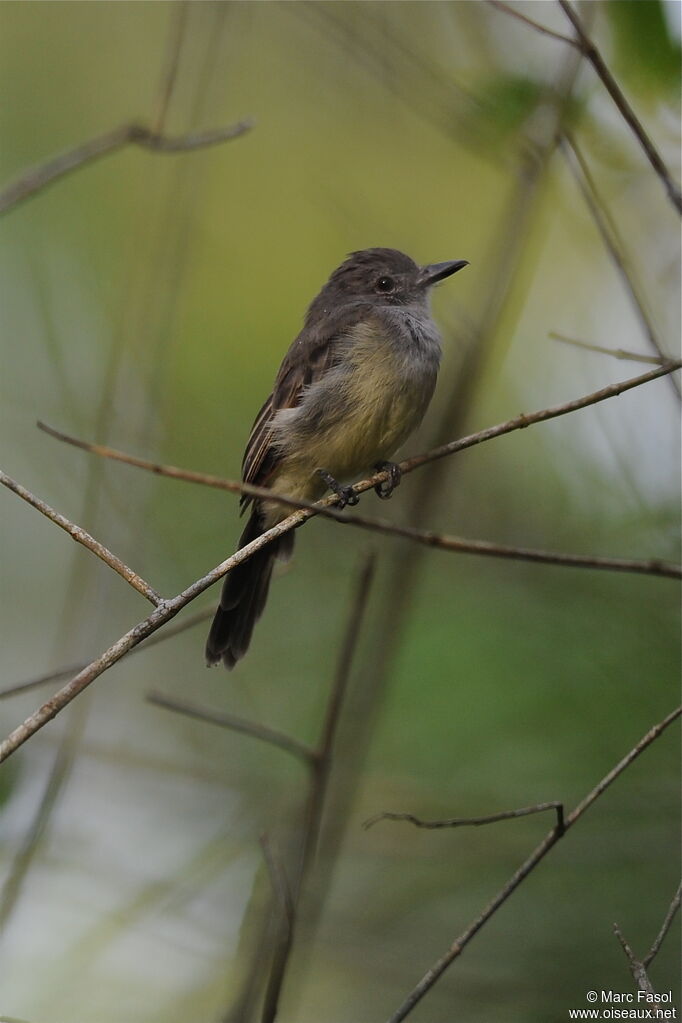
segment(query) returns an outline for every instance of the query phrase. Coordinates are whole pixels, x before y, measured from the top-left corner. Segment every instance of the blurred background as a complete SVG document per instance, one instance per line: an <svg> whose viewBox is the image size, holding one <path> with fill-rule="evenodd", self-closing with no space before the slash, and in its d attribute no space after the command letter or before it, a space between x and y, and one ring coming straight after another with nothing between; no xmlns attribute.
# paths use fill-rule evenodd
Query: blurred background
<svg viewBox="0 0 682 1023"><path fill-rule="evenodd" d="M0 7L1 183L93 136L134 119L175 137L253 117L253 130L223 145L170 156L128 146L56 182L4 215L0 229L2 469L105 543L167 596L177 593L230 554L239 535L236 497L96 460L37 431L36 421L155 460L236 478L250 425L313 296L347 252L376 244L401 248L419 262L466 258L472 264L433 297L446 351L436 398L407 454L644 372L649 367L559 342L550 333L650 356L679 349L679 222L662 186L598 79L575 49L482 0L449 3L3 3ZM572 808L679 698L679 589L674 580L457 556L316 519L299 532L295 562L277 579L248 656L232 674L203 667L204 622L123 660L4 765L1 775L0 1013L35 1023L194 1023L253 1020L275 939L267 932L268 884L258 837L265 834L283 867L299 837L309 780L304 765L280 749L149 704L151 689L256 721L316 745L361 565L375 551L376 571L337 741L316 868L309 881L281 1001L281 1023L382 1021L498 890L552 825L539 816L468 830L418 831L400 823L360 824L382 809L435 817L481 815L556 798ZM591 988L632 991L632 977L611 928L615 920L640 956L651 946L678 883L678 746L673 727L623 775L508 902L412 1014L415 1023L564 1021ZM669 377L564 418L496 440L409 476L388 506L365 495L361 511L466 537L578 553L679 560L679 393ZM93 657L149 612L141 596L8 491L1 502L3 688ZM580 8L610 66L679 182L680 6L674 2L613 0ZM653 985L679 1002L677 934L671 934L650 970ZM54 682L0 702L4 735L59 686ZM562 35L573 32L558 4L542 1L512 6ZM216 603L217 587L185 610L176 624Z"/></svg>

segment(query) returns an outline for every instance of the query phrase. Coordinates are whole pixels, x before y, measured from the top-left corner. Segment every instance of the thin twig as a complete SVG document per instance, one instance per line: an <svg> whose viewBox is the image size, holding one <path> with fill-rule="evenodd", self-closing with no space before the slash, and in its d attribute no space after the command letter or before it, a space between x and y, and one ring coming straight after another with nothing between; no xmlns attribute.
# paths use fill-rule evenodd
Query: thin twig
<svg viewBox="0 0 682 1023"><path fill-rule="evenodd" d="M73 675L82 670L89 664L89 659L81 661L49 672L29 680L15 684L0 690L0 700L22 693L49 683L56 682ZM155 645L168 639L212 618L215 613L213 606L186 618L183 622L152 635L132 650L131 654L142 652Z"/></svg>
<svg viewBox="0 0 682 1023"><path fill-rule="evenodd" d="M88 549L117 573L137 591L157 607L163 603L163 597L143 579L103 545L84 530L56 511L6 474L0 470L0 483L6 487L65 531L77 542Z"/></svg>
<svg viewBox="0 0 682 1023"><path fill-rule="evenodd" d="M644 956L642 961L645 967L648 967L658 953L665 938L671 926L677 912L679 911L682 898L682 882L676 892L671 902L659 932L652 945L648 953Z"/></svg>
<svg viewBox="0 0 682 1023"><path fill-rule="evenodd" d="M617 224L604 199L600 194L587 162L574 137L565 131L560 141L560 149L575 180L606 248L629 296L648 342L663 364L668 357L660 343L644 293L639 283ZM676 379L671 375L670 381L679 399L681 390Z"/></svg>
<svg viewBox="0 0 682 1023"><path fill-rule="evenodd" d="M180 55L187 25L188 0L182 0L171 8L170 13L171 21L168 44L166 49L165 68L162 75L156 112L153 123L153 131L158 134L162 134L164 130L166 117L176 83L180 60Z"/></svg>
<svg viewBox="0 0 682 1023"><path fill-rule="evenodd" d="M268 543L292 529L310 514L302 511L294 514L236 552L205 575L194 582L175 597L163 602L145 619L139 622L81 671L11 733L0 745L0 762L2 762L53 718L98 677L149 636L174 617L187 605L236 566L246 560Z"/></svg>
<svg viewBox="0 0 682 1023"><path fill-rule="evenodd" d="M643 992L649 995L654 995L655 991L648 976L646 969L642 962L637 959L628 943L624 937L618 925L615 922L613 926L614 933L622 947L628 961L631 973L638 989Z"/></svg>
<svg viewBox="0 0 682 1023"><path fill-rule="evenodd" d="M533 413L522 414L508 421L433 449L423 455L415 456L401 463L402 473L408 473L425 464L450 455L502 435L562 416L616 396L642 384L674 372L682 368L682 361L678 359L669 362L665 365L617 384L610 385L586 396ZM374 477L369 485L374 485Z"/></svg>
<svg viewBox="0 0 682 1023"><path fill-rule="evenodd" d="M127 124L92 138L57 156L24 172L0 192L0 215L34 195L58 179L90 162L112 153L128 145L136 145L158 153L182 153L208 147L240 137L254 126L252 120L246 119L223 128L173 137L158 133L141 124Z"/></svg>
<svg viewBox="0 0 682 1023"><path fill-rule="evenodd" d="M358 577L345 634L337 664L318 744L314 757L310 789L305 816L300 856L292 883L292 910L285 929L275 939L275 951L265 994L261 1023L272 1023L276 1019L279 1001L292 949L298 909L302 892L316 855L334 753L334 746L352 666L367 606L375 569L375 557L370 554L365 560Z"/></svg>
<svg viewBox="0 0 682 1023"><path fill-rule="evenodd" d="M664 365L668 360L666 356L653 356L642 354L619 348L618 349L607 347L577 339L556 331L550 331L548 336L552 339L575 347L594 352L608 355L620 360L633 361L653 365Z"/></svg>
<svg viewBox="0 0 682 1023"><path fill-rule="evenodd" d="M175 698L158 691L151 691L146 698L148 702L191 718L205 722L249 736L284 750L288 752L309 765L314 761L315 755L313 750L284 733L226 712L217 711Z"/></svg>
<svg viewBox="0 0 682 1023"><path fill-rule="evenodd" d="M430 968L397 1010L390 1018L388 1023L401 1023L452 963L487 922L535 868L562 836L558 829L553 828L481 913ZM565 831L569 830L624 770L682 714L682 706L677 708L645 734L636 745L604 777L585 797L565 819Z"/></svg>
<svg viewBox="0 0 682 1023"><path fill-rule="evenodd" d="M175 597L164 602L147 618L137 624L92 662L19 726L0 745L0 763L4 760L56 715L87 686L132 649L172 618L185 606L239 564L246 560L268 543L295 528L320 510L338 502L336 495L332 495L319 502L316 510L303 509L297 511L222 562ZM410 472L427 463L510 432L569 413L607 399L658 378L682 367L682 363L678 360L639 376L605 388L570 402L516 418L442 446L403 462L401 466L404 472ZM387 479L387 473L383 472L354 485L354 491L359 494Z"/></svg>
<svg viewBox="0 0 682 1023"><path fill-rule="evenodd" d="M557 816L556 829L562 834L564 830L564 808L562 803L557 801L550 801L526 807L497 813L492 815L464 818L456 818L429 820L422 819L410 813L381 812L376 814L364 821L362 826L366 830L383 820L408 822L419 828L433 830L438 829L485 825L505 820L514 819L543 812L554 811Z"/></svg>
<svg viewBox="0 0 682 1023"><path fill-rule="evenodd" d="M558 1L574 28L582 51L601 80L623 118L637 139L652 167L662 182L671 201L677 210L682 214L682 192L672 177L663 159L624 95L605 62L599 50L588 35L580 17L568 0Z"/></svg>
<svg viewBox="0 0 682 1023"><path fill-rule="evenodd" d="M535 21L517 10L510 5L502 0L486 0L490 5L507 14L508 14L532 28L541 33L578 49L582 50L580 42L576 39L553 30Z"/></svg>

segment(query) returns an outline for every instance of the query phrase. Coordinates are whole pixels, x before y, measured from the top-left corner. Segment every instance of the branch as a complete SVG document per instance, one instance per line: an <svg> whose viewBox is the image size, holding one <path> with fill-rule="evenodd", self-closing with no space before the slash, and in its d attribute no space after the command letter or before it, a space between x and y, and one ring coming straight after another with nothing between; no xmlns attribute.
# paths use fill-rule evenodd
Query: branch
<svg viewBox="0 0 682 1023"><path fill-rule="evenodd" d="M658 953L665 938L671 926L676 913L679 911L682 898L682 882L671 902L660 930L649 951L642 961L645 967L648 967Z"/></svg>
<svg viewBox="0 0 682 1023"><path fill-rule="evenodd" d="M88 664L89 660L84 660L77 663L57 669L23 682L18 683L0 690L0 700L19 694L52 682L60 681L65 678L71 677L85 668ZM215 613L214 607L210 607L191 616L181 623L165 630L159 634L154 634L130 652L133 654L144 651L151 647L212 618Z"/></svg>
<svg viewBox="0 0 682 1023"><path fill-rule="evenodd" d="M0 744L0 763L56 715L87 686L128 652L172 618L185 606L239 564L246 560L272 540L295 528L321 510L337 503L337 495L331 495L310 508L298 510L222 562L175 597L162 603L148 618L140 622L79 673L50 700L29 717ZM677 360L640 376L612 385L570 402L527 415L523 414L511 420L439 447L401 463L402 472L408 473L427 463L494 438L586 407L663 376L682 367L682 362ZM354 492L361 493L386 480L389 474L382 472L354 485ZM261 496L270 494L265 488L244 487L244 492L256 492Z"/></svg>
<svg viewBox="0 0 682 1023"><path fill-rule="evenodd" d="M559 0L559 4L574 27L581 49L599 77L625 121L638 141L652 167L662 182L671 201L678 212L682 214L682 193L672 177L664 161L615 80L597 47L589 37L578 14L567 0Z"/></svg>
<svg viewBox="0 0 682 1023"><path fill-rule="evenodd" d="M53 158L24 172L0 192L0 215L29 198L63 176L95 160L112 153L128 145L135 145L160 153L180 153L208 147L239 137L251 129L253 122L247 119L223 128L175 137L167 136L139 124L127 124L92 138Z"/></svg>
<svg viewBox="0 0 682 1023"><path fill-rule="evenodd" d="M315 760L315 754L313 750L286 734L255 722L227 713L201 707L192 703L171 697L161 692L151 691L146 698L148 702L191 718L216 725L252 737L289 752L310 766Z"/></svg>
<svg viewBox="0 0 682 1023"><path fill-rule="evenodd" d="M579 41L574 38L555 31L535 21L517 10L510 5L502 0L486 0L490 5L503 12L517 19L538 32L562 42L582 51L582 47Z"/></svg>
<svg viewBox="0 0 682 1023"><path fill-rule="evenodd" d="M75 540L93 553L123 578L139 593L156 606L163 604L163 598L142 578L82 528L76 525L34 495L0 470L0 483L9 489L65 531Z"/></svg>
<svg viewBox="0 0 682 1023"><path fill-rule="evenodd" d="M618 359L653 365L663 365L668 361L667 357L662 355L650 356L622 349L618 349L602 346L573 338L556 331L550 331L549 336L552 340L556 340L566 344L586 350L608 355Z"/></svg>
<svg viewBox="0 0 682 1023"><path fill-rule="evenodd" d="M628 960L631 972L638 989L650 995L654 995L655 991L650 981L643 963L636 959L632 950L622 934L617 924L614 923L613 927L614 933L619 941Z"/></svg>
<svg viewBox="0 0 682 1023"><path fill-rule="evenodd" d="M468 944L561 838L563 833L569 830L622 772L682 714L682 707L678 707L659 723L649 730L629 752L585 797L566 818L564 832L555 827L519 868L483 911L451 945L445 954L433 964L395 1013L390 1018L388 1023L401 1023L424 996L434 985L455 959L459 957Z"/></svg>
<svg viewBox="0 0 682 1023"><path fill-rule="evenodd" d="M617 225L604 200L599 193L586 160L575 140L569 133L564 133L560 141L560 149L576 182L606 248L631 299L643 330L651 346L664 363L668 357L659 340L641 288L637 280ZM680 387L672 375L669 380L680 398Z"/></svg>
<svg viewBox="0 0 682 1023"><path fill-rule="evenodd" d="M557 816L556 830L562 835L565 829L563 804L557 801L551 801L491 815L467 818L456 818L432 820L423 820L410 813L380 812L363 822L363 827L366 831L381 820L402 821L410 823L417 827L431 830L467 826L479 826L510 819L514 819L542 812L555 811Z"/></svg>
<svg viewBox="0 0 682 1023"><path fill-rule="evenodd" d="M619 941L628 960L631 973L639 990L655 997L656 992L649 978L647 969L659 950L671 926L676 913L679 909L682 892L682 884L681 884L671 902L659 932L649 952L641 961L637 959L617 924L613 925L614 932ZM657 1005L654 1010L656 1018L666 1018L661 1007Z"/></svg>
<svg viewBox="0 0 682 1023"><path fill-rule="evenodd" d="M300 509L360 528L400 537L448 551L550 564L678 578L682 578L682 567L655 559L644 560L557 553L460 538L354 514L350 517L329 506L329 501L315 504L275 494L269 489L142 459L106 446L93 444L71 437L38 421L38 427L59 440L100 456L122 462L166 477L275 501L289 507ZM433 459L474 445L480 442L587 405L635 385L633 381L645 382L670 371L671 363L620 385L614 385L584 399L528 416L521 416L498 427L494 427L401 463L403 474ZM383 471L354 485L355 493L362 493L388 477Z"/></svg>
<svg viewBox="0 0 682 1023"><path fill-rule="evenodd" d="M670 374L682 368L682 360L669 360L663 365L645 373L608 386L579 398L529 414L521 414L507 421L432 449L424 454L416 456L399 463L403 476L424 465L492 439L581 409L624 393L629 390ZM275 500L283 505L323 514L325 509L338 502L329 498L314 504L273 494L269 489L235 481L231 481L212 475L163 465L133 456L103 445L94 444L74 438L38 420L37 427L59 440L98 455L169 477L255 497ZM388 480L388 472L382 471L354 484L353 491L360 494Z"/></svg>

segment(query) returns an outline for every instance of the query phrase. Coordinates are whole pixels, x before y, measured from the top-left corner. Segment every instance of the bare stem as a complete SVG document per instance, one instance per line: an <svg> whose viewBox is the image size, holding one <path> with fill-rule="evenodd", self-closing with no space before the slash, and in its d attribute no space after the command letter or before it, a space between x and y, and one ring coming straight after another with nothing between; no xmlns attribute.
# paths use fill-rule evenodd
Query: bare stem
<svg viewBox="0 0 682 1023"><path fill-rule="evenodd" d="M466 818L455 818L431 820L424 820L410 813L381 812L367 819L363 824L363 828L368 829L380 821L384 820L408 822L419 828L433 830L438 829L485 825L505 820L514 819L543 812L554 811L557 816L556 829L562 834L564 830L564 809L563 804L557 801L551 801L508 811L504 811L491 815Z"/></svg>
<svg viewBox="0 0 682 1023"><path fill-rule="evenodd" d="M633 361L653 365L664 365L668 360L667 356L657 355L646 355L619 348L618 349L607 347L577 339L556 331L549 331L550 338L575 347L594 352L611 356L620 360Z"/></svg>
<svg viewBox="0 0 682 1023"><path fill-rule="evenodd" d="M511 16L540 33L581 50L582 48L577 39L571 37L555 31L539 23L517 10L508 3L503 0L486 0L490 5L503 12Z"/></svg>
<svg viewBox="0 0 682 1023"><path fill-rule="evenodd" d="M286 734L255 722L224 712L220 712L169 696L161 692L153 691L147 695L148 702L188 717L205 722L249 736L284 750L310 766L314 761L315 755L313 750Z"/></svg>
<svg viewBox="0 0 682 1023"><path fill-rule="evenodd" d="M601 80L623 118L639 143L650 164L662 182L673 205L682 215L682 194L679 186L673 179L663 159L618 85L594 42L590 39L579 15L567 0L559 0L560 5L573 26L582 51Z"/></svg>
<svg viewBox="0 0 682 1023"><path fill-rule="evenodd" d="M585 797L566 818L564 832L556 828L549 832L542 841L480 914L459 937L455 939L447 951L433 964L387 1023L401 1023L434 985L455 959L459 957L469 943L561 838L563 833L569 830L624 770L682 714L682 707L678 707L665 718L648 731L626 755Z"/></svg>
<svg viewBox="0 0 682 1023"><path fill-rule="evenodd" d="M586 159L573 136L566 131L561 138L560 149L575 180L610 257L630 298L643 331L651 347L660 359L661 364L665 364L668 358L659 339L642 287L639 283L625 244L615 220L597 187ZM681 390L676 379L671 375L670 382L679 399Z"/></svg>
<svg viewBox="0 0 682 1023"><path fill-rule="evenodd" d="M0 700L28 691L35 688L73 676L88 665L89 660L83 660L77 663L53 670L31 679L10 686L0 690ZM195 626L206 621L214 615L215 609L211 607L190 616L180 623L151 636L130 652L133 654L145 650Z"/></svg>
<svg viewBox="0 0 682 1023"><path fill-rule="evenodd" d="M35 496L24 487L0 470L0 483L6 487L65 531L77 542L88 549L117 573L137 591L157 607L163 603L163 598L143 579L103 545L83 529L72 522Z"/></svg>
<svg viewBox="0 0 682 1023"><path fill-rule="evenodd" d="M140 124L127 124L92 138L57 156L24 172L0 192L0 215L31 197L55 181L82 166L131 144L159 153L180 153L208 147L239 137L252 128L251 120L244 120L224 128L174 137L164 135Z"/></svg>

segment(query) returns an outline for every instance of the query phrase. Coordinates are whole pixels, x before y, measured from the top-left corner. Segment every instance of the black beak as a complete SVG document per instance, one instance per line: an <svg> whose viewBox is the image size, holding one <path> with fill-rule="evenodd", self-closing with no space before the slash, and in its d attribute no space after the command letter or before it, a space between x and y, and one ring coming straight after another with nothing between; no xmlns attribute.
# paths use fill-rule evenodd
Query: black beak
<svg viewBox="0 0 682 1023"><path fill-rule="evenodd" d="M419 276L419 284L425 287L429 287L450 276L470 264L465 260L457 260L431 264L421 268Z"/></svg>

